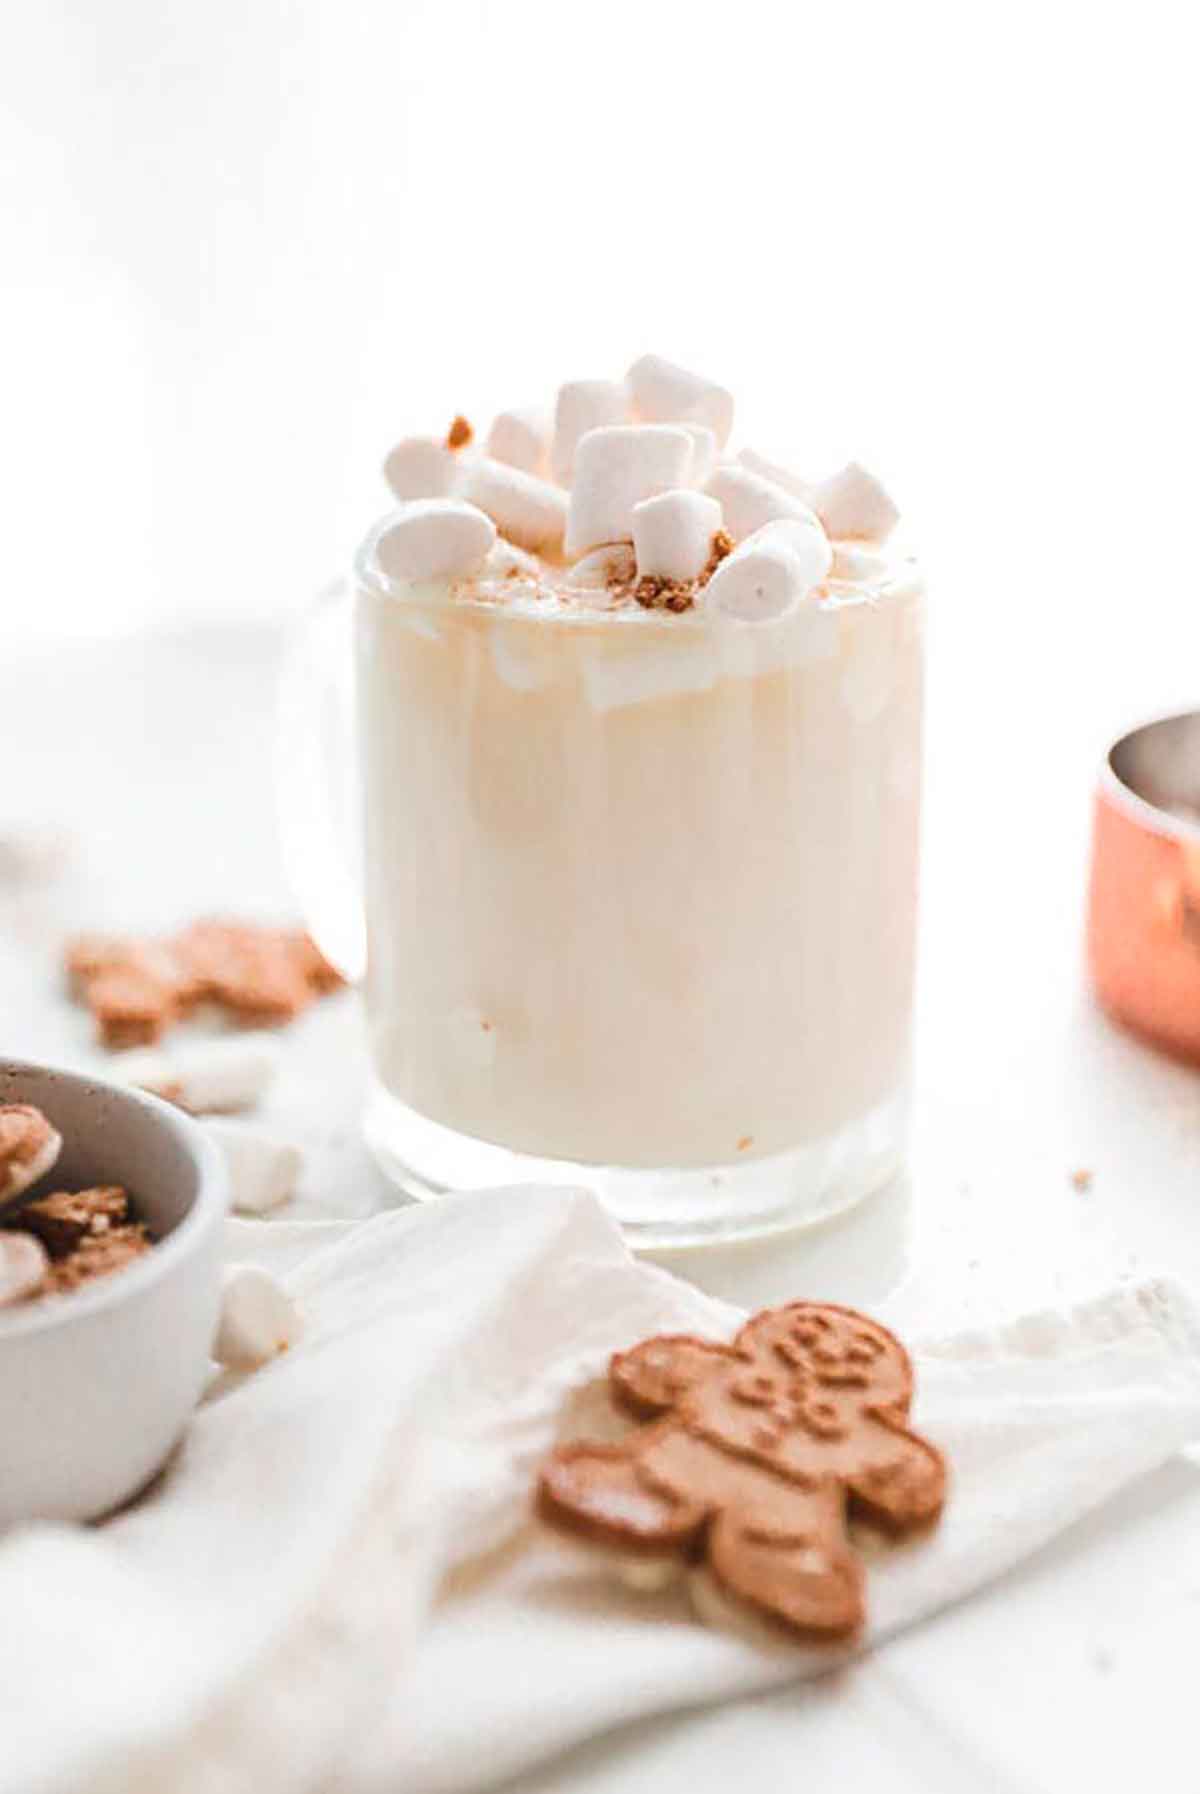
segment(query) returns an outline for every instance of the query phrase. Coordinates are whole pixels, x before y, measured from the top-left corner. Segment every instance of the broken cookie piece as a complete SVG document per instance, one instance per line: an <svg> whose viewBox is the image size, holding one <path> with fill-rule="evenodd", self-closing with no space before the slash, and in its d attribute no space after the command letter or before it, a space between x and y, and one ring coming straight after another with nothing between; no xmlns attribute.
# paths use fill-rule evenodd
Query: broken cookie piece
<svg viewBox="0 0 1200 1794"><path fill-rule="evenodd" d="M343 978L303 931L220 920L201 920L163 940L91 934L78 936L66 948L65 961L69 987L93 1012L102 1044L115 1049L156 1044L175 1022L187 1016L201 1002L213 1002L241 1026L271 1026L291 1022L316 997L340 988Z"/></svg>
<svg viewBox="0 0 1200 1794"><path fill-rule="evenodd" d="M6 1220L0 1234L0 1251L4 1264L22 1272L23 1297L10 1295L9 1301L71 1291L122 1269L152 1249L146 1226L137 1219L128 1191L118 1186L99 1186L79 1191L59 1191L27 1203ZM17 1273L10 1269L9 1283L17 1287ZM35 1280L33 1274L35 1264L41 1267Z"/></svg>
<svg viewBox="0 0 1200 1794"><path fill-rule="evenodd" d="M26 1204L18 1211L17 1224L40 1240L52 1258L61 1258L73 1250L87 1236L102 1237L129 1222L129 1200L126 1190L117 1186L105 1186L76 1192L59 1191Z"/></svg>

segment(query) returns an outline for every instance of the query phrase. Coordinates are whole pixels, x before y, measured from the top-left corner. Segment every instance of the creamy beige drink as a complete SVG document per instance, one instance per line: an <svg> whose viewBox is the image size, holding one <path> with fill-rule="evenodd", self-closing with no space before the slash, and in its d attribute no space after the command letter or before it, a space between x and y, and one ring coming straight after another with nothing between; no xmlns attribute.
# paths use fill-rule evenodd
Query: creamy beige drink
<svg viewBox="0 0 1200 1794"><path fill-rule="evenodd" d="M523 1156L621 1171L707 1171L701 1228L737 1223L736 1202L749 1199L758 1218L836 1206L894 1168L901 1148L913 981L921 731L922 593L911 563L878 545L822 543L824 576L777 604L761 581L746 588L759 621L742 616L729 533L715 532L705 567L688 579L646 576L629 546L589 546L573 570L555 540L534 555L497 538L472 572L400 578L388 543L389 519L367 546L360 565L356 623L368 937L367 1009L376 1077L396 1113ZM657 1185L655 1216L689 1180Z"/></svg>

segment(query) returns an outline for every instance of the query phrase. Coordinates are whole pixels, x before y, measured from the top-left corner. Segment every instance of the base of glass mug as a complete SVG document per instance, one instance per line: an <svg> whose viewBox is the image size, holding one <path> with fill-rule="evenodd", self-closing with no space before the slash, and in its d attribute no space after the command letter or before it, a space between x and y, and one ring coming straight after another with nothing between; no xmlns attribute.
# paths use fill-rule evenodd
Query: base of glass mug
<svg viewBox="0 0 1200 1794"><path fill-rule="evenodd" d="M887 1182L902 1166L907 1132L908 1092L902 1091L837 1132L778 1154L742 1162L698 1168L622 1168L531 1156L473 1138L425 1118L372 1079L363 1135L386 1177L406 1195L423 1200L457 1191L530 1183L588 1187L621 1225L634 1247L661 1248L746 1238L815 1224L852 1207Z"/></svg>

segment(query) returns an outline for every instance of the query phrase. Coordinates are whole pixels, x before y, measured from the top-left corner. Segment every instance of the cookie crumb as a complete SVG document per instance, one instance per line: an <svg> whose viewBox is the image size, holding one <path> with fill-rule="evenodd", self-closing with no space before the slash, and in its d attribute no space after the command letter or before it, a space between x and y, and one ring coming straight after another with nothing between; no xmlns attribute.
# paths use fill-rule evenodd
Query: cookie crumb
<svg viewBox="0 0 1200 1794"><path fill-rule="evenodd" d="M1074 1189L1081 1193L1086 1193L1092 1188L1094 1177L1093 1171L1086 1168L1080 1168L1073 1171L1070 1176L1070 1181Z"/></svg>
<svg viewBox="0 0 1200 1794"><path fill-rule="evenodd" d="M737 1143L737 1151L740 1153L747 1151L753 1144L753 1136L746 1135L740 1138Z"/></svg>
<svg viewBox="0 0 1200 1794"><path fill-rule="evenodd" d="M474 432L470 422L461 414L456 414L449 428L446 439L446 447L452 451L456 451L466 446L473 440Z"/></svg>
<svg viewBox="0 0 1200 1794"><path fill-rule="evenodd" d="M714 533L709 559L698 578L697 585L700 589L706 585L718 566L732 551L735 545L728 532L723 529Z"/></svg>
<svg viewBox="0 0 1200 1794"><path fill-rule="evenodd" d="M694 606L695 585L670 580L654 575L645 575L639 579L633 589L633 596L641 607L649 610L664 609L673 614L680 614Z"/></svg>

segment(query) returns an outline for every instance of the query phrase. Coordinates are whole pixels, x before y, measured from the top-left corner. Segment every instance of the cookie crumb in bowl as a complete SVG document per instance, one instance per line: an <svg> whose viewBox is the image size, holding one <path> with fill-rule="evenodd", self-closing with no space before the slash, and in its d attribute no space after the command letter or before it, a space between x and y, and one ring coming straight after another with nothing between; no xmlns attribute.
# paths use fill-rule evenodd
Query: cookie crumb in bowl
<svg viewBox="0 0 1200 1794"><path fill-rule="evenodd" d="M126 1268L150 1250L153 1243L126 1190L113 1186L72 1193L58 1192L20 1211L10 1224L14 1228L24 1227L41 1240L51 1259L46 1288L48 1293L65 1293Z"/></svg>

